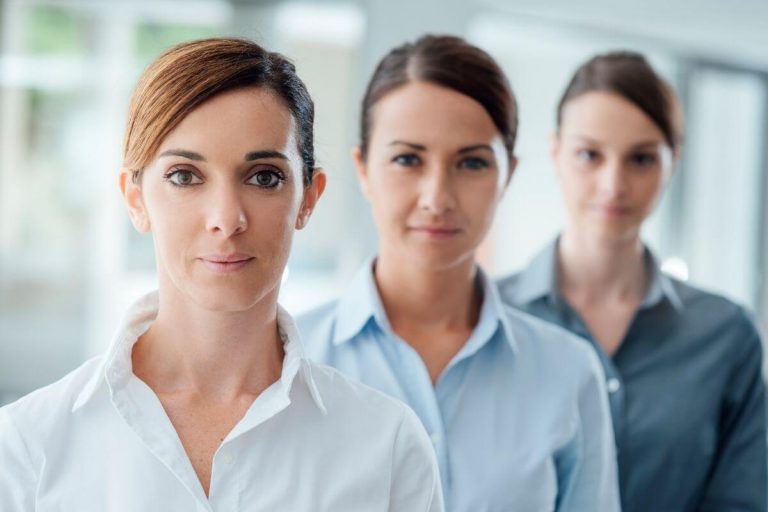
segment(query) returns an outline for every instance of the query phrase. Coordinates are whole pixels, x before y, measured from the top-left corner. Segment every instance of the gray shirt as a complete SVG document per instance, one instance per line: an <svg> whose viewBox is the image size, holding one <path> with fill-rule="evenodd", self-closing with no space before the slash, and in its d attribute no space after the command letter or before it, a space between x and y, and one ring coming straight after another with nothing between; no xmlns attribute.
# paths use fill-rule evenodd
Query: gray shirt
<svg viewBox="0 0 768 512"><path fill-rule="evenodd" d="M692 287L664 275L650 252L645 250L651 277L647 292L617 352L610 358L594 340L583 321L559 292L556 241L538 255L524 271L498 280L502 300L529 313L562 326L585 339L595 348L604 367L616 438L622 507L625 512L749 511L766 512L768 488L766 449L766 393L762 373L762 348L758 331L745 310L727 299Z"/></svg>

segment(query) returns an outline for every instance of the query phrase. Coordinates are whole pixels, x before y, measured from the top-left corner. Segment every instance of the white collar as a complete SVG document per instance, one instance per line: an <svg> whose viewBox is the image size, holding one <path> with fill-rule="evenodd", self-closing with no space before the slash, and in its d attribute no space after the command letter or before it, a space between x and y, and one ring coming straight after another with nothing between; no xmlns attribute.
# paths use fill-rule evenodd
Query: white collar
<svg viewBox="0 0 768 512"><path fill-rule="evenodd" d="M132 366L131 355L133 346L141 335L146 332L157 316L159 304L159 293L155 291L142 297L133 304L126 313L108 350L93 374L77 398L72 408L73 412L85 405L104 384L113 394L116 389L123 387L132 374ZM312 375L311 364L306 355L295 322L289 313L278 304L277 313L278 330L284 343L284 357L280 380L285 396L289 394L296 375L301 371L301 376L318 408L325 414L326 409Z"/></svg>

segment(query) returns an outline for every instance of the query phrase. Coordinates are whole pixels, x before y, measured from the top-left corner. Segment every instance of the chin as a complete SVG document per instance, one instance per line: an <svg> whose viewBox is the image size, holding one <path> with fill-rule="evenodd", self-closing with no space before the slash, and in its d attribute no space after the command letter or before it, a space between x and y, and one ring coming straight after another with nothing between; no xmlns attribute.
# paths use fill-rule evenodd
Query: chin
<svg viewBox="0 0 768 512"><path fill-rule="evenodd" d="M633 224L629 225L618 223L607 223L596 227L592 230L594 235L600 240L606 243L620 243L635 240L639 234L639 227Z"/></svg>
<svg viewBox="0 0 768 512"><path fill-rule="evenodd" d="M226 286L217 285L202 286L187 290L187 294L197 306L208 311L223 313L234 313L246 311L251 309L269 295L271 288L262 283L261 285L249 285L243 281L238 283L230 283Z"/></svg>
<svg viewBox="0 0 768 512"><path fill-rule="evenodd" d="M443 271L452 269L466 263L469 260L474 260L474 251L453 251L445 250L439 251L417 250L411 252L412 256L411 260L425 270L430 271Z"/></svg>

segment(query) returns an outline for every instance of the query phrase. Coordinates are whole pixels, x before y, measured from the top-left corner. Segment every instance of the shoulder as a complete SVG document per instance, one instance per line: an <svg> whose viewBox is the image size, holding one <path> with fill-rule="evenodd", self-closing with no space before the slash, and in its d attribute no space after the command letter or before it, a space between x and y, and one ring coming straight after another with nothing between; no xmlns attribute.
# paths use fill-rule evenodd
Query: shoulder
<svg viewBox="0 0 768 512"><path fill-rule="evenodd" d="M747 309L738 303L720 294L709 291L686 283L669 276L667 276L668 279L688 313L700 315L711 313L715 313L715 318L721 321L728 322L734 322L745 325L753 324L751 316Z"/></svg>
<svg viewBox="0 0 768 512"><path fill-rule="evenodd" d="M598 357L590 343L558 325L544 320L508 305L504 305L504 313L516 345L522 354L521 358L528 362L534 362L541 367L546 368L550 371L556 371L564 377L570 373L580 380L601 376L603 371Z"/></svg>
<svg viewBox="0 0 768 512"><path fill-rule="evenodd" d="M762 346L758 327L753 315L742 305L722 295L693 286L670 277L669 279L682 304L680 323L688 329L694 329L701 335L701 339L708 340L712 343L720 342L727 345L729 352L747 353L762 352Z"/></svg>
<svg viewBox="0 0 768 512"><path fill-rule="evenodd" d="M356 416L366 416L376 423L401 423L410 410L406 404L379 391L347 376L331 366L308 360L314 382L329 413L334 414L343 414L350 413Z"/></svg>
<svg viewBox="0 0 768 512"><path fill-rule="evenodd" d="M44 440L49 433L61 427L71 413L74 405L81 393L98 371L102 357L96 357L88 361L56 382L41 388L0 409L5 415L9 423L16 425L19 430L30 437L40 437Z"/></svg>

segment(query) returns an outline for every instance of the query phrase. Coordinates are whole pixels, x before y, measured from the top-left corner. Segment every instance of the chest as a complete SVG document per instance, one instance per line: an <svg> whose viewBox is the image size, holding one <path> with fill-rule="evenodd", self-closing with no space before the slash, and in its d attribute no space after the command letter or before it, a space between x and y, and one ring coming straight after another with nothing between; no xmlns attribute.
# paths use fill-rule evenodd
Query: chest
<svg viewBox="0 0 768 512"><path fill-rule="evenodd" d="M627 334L639 305L639 301L633 301L609 303L590 303L576 299L570 300L573 308L581 318L585 326L594 339L609 356L615 354Z"/></svg>
<svg viewBox="0 0 768 512"><path fill-rule="evenodd" d="M80 422L45 451L46 463L40 478L40 486L35 509L41 512L79 511L150 512L176 511L215 512L221 511L258 512L278 510L330 512L349 512L356 511L387 512L390 494L391 442L371 443L371 436L360 436L350 421L327 424L322 416L309 416L304 412L286 411L224 444L216 455L209 496L202 495L182 455L175 450L176 443L157 428L157 423L146 424L136 420L152 414L151 408L142 411L148 414L123 416L109 410L113 406L106 402L103 417ZM394 433L391 429L369 430L380 438L391 439Z"/></svg>
<svg viewBox="0 0 768 512"><path fill-rule="evenodd" d="M173 427L206 494L209 493L212 468L214 456L224 440L245 414L253 400L253 397L245 397L233 402L216 404L197 399L166 395L159 397L162 405Z"/></svg>
<svg viewBox="0 0 768 512"><path fill-rule="evenodd" d="M553 368L533 364L528 367L513 367L514 356L503 343L491 342L477 352L450 367L435 386L430 383L424 367L419 365L419 355L407 351L390 354L386 349L391 344L362 344L354 350L339 349L329 362L346 374L405 402L417 413L432 441L440 467L444 490L451 509L462 510L554 510L558 492L557 453L574 439L575 401L570 398Z"/></svg>

